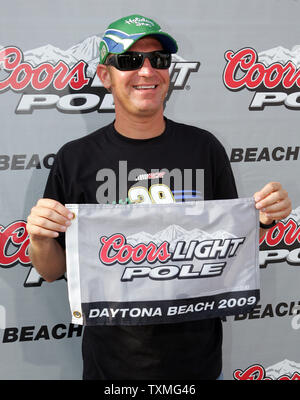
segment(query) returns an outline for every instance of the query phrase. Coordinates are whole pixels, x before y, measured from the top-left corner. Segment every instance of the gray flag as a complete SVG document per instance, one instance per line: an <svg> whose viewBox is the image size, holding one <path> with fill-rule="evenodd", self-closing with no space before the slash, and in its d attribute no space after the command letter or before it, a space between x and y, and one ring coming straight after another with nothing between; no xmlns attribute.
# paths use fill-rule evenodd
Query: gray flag
<svg viewBox="0 0 300 400"><path fill-rule="evenodd" d="M76 215L66 235L67 272L69 295L73 323L95 325L104 324L108 325L125 324L129 325L187 321L250 311L259 299L258 234L258 213L255 208L253 198L240 199L162 204L132 204L128 205L76 204L65 205Z"/></svg>

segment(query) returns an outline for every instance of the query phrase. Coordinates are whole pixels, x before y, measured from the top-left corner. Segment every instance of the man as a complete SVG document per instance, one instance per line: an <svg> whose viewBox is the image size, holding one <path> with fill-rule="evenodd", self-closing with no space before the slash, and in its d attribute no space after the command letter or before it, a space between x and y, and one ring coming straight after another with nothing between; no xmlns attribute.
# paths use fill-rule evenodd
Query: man
<svg viewBox="0 0 300 400"><path fill-rule="evenodd" d="M223 147L213 135L198 128L176 123L163 117L164 100L168 91L169 79L170 54L177 52L177 43L152 20L139 15L132 15L114 22L108 28L100 45L100 62L97 72L103 84L113 94L115 106L115 122L83 138L68 143L59 151L49 176L44 196L32 210L28 218L27 229L30 236L30 256L33 264L46 281L54 281L65 273L64 233L71 222L72 214L62 205L68 203L89 203L151 201L151 188L153 184L160 185L162 197L169 196L171 201L184 201L188 199L228 199L237 197L236 187L228 159ZM84 379L217 379L222 370L222 329L220 320L213 318L199 321L148 326L119 326L85 327L83 342ZM255 194L256 206L260 211L261 234L272 225L276 219L284 218L291 212L291 202L279 183L268 184ZM120 177L120 161L128 163L128 193L121 190L124 183ZM190 181L179 182L170 176L173 170L180 171L183 178L186 171L193 171L194 175ZM117 178L113 185L106 180L111 171ZM158 171L154 178L148 173ZM142 175L137 171L146 171Z"/></svg>

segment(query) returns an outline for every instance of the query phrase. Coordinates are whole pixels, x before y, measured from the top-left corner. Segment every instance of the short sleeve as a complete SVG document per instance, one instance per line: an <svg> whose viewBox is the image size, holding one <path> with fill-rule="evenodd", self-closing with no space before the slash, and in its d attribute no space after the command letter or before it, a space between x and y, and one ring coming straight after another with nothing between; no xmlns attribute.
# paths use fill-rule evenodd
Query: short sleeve
<svg viewBox="0 0 300 400"><path fill-rule="evenodd" d="M63 180L62 175L60 170L59 159L60 158L56 157L53 165L50 171L45 188L43 197L56 200L62 204L66 204L65 191L64 193ZM59 233L57 240L61 246L65 249L65 233Z"/></svg>

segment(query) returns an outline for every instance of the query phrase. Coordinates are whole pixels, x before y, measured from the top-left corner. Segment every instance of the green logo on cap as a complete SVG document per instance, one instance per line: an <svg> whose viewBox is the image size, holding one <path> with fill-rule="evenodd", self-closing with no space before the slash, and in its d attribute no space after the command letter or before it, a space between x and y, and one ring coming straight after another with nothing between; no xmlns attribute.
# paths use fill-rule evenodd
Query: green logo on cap
<svg viewBox="0 0 300 400"><path fill-rule="evenodd" d="M103 63L106 58L108 54L108 50L104 41L101 41L100 44L100 49L99 47L100 55L100 63Z"/></svg>

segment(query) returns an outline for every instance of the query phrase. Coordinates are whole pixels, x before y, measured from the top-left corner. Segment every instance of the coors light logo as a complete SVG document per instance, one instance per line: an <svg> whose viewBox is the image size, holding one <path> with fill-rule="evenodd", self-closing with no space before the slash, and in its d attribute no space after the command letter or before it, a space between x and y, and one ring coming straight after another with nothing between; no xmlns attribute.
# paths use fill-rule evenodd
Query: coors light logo
<svg viewBox="0 0 300 400"><path fill-rule="evenodd" d="M26 223L23 221L16 221L5 227L0 225L0 266L4 268L9 268L14 266L19 263L25 266L30 265L30 260L28 256L28 251L29 239L28 234L26 230Z"/></svg>
<svg viewBox="0 0 300 400"><path fill-rule="evenodd" d="M154 280L185 279L196 277L209 277L221 275L226 265L224 259L234 257L237 253L239 246L244 243L245 238L236 238L231 234L224 231L218 231L211 235L197 228L190 231L188 231L177 225L172 225L167 228L153 235L146 232L140 232L126 238L123 234L117 233L110 236L103 236L100 238L101 248L99 254L100 261L105 265L125 264L132 263L138 267L129 267L125 268L121 281L131 281L134 279L147 277ZM205 261L200 268L188 263L194 259ZM171 265L165 263L173 261L183 262L183 266ZM151 265L158 262L163 265L151 267ZM142 263L147 263L148 266L139 266Z"/></svg>
<svg viewBox="0 0 300 400"><path fill-rule="evenodd" d="M226 51L225 58L227 63L224 70L223 77L224 84L229 90L236 91L241 90L245 88L255 92L248 110L262 110L267 106L278 106L283 105L289 109L300 109L300 46L298 45L289 50L280 46L275 48L258 53L253 48L247 47L234 52L231 50Z"/></svg>
<svg viewBox="0 0 300 400"><path fill-rule="evenodd" d="M260 267L265 268L270 263L282 262L286 261L289 265L300 265L300 206L293 210L287 219L285 219L278 222L276 226L267 231L267 232L260 240L260 251L259 253Z"/></svg>
<svg viewBox="0 0 300 400"><path fill-rule="evenodd" d="M30 114L35 110L41 109L54 108L63 113L87 113L95 111L101 112L114 112L113 97L103 86L95 72L99 61L99 44L101 40L99 36L92 36L66 50L62 50L49 44L45 46L23 52L18 46L0 46L0 94L8 90L22 94L15 111L16 114ZM201 63L186 61L177 55L172 55L172 61L170 69L170 86L167 100L174 89L184 89L191 72L197 72Z"/></svg>
<svg viewBox="0 0 300 400"><path fill-rule="evenodd" d="M28 273L24 282L24 287L41 286L43 279L32 266L31 263L28 252L29 242L29 237L26 228L26 222L22 220L17 220L6 226L0 225L0 268L4 268L6 269L11 268L17 265L21 265L28 268Z"/></svg>
<svg viewBox="0 0 300 400"><path fill-rule="evenodd" d="M270 366L266 368L258 364L253 365L249 367L243 371L239 369L234 371L233 376L235 380L300 380L300 364L286 359L274 365Z"/></svg>

